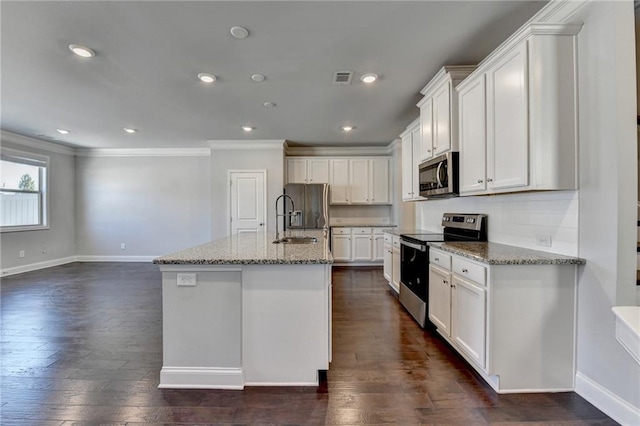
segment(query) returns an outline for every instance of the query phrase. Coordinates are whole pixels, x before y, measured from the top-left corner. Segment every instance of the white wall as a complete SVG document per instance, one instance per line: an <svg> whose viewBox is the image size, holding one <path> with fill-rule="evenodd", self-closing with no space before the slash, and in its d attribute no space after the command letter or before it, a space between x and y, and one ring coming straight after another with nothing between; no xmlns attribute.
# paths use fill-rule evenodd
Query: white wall
<svg viewBox="0 0 640 426"><path fill-rule="evenodd" d="M76 160L77 222L77 255L82 256L158 256L207 242L211 239L211 189L210 160L208 156L79 156ZM125 251L120 248L121 242L126 244Z"/></svg>
<svg viewBox="0 0 640 426"><path fill-rule="evenodd" d="M28 152L49 156L49 229L41 230L14 232L5 232L1 234L0 255L0 269L5 270L13 268L20 268L34 263L49 262L74 256L76 251L75 228L75 195L74 191L75 173L74 158L71 150L66 154L61 152L67 151L46 142L2 132L2 146ZM17 255L20 250L25 250L25 257L21 258Z"/></svg>
<svg viewBox="0 0 640 426"><path fill-rule="evenodd" d="M634 23L633 2L593 2L579 19L585 22L578 39L579 54L580 134L580 189L579 254L588 260L579 277L577 368L578 372L577 391L606 412L624 412L620 399L640 410L640 367L615 339L615 324L611 306L635 303L636 237L637 154L636 125ZM640 417L615 420L628 424L638 424ZM614 398L607 397L607 391L613 394Z"/></svg>
<svg viewBox="0 0 640 426"><path fill-rule="evenodd" d="M216 239L227 236L228 225L227 220L229 208L227 204L229 192L229 184L227 177L227 170L254 169L267 169L267 193L266 197L267 209L267 231L275 233L275 199L283 193L284 183L284 153L283 144L269 148L243 149L222 149L212 148L211 157L211 196L214 201L210 219L211 227L210 239Z"/></svg>
<svg viewBox="0 0 640 426"><path fill-rule="evenodd" d="M415 202L416 208L416 225L419 229L438 231L442 231L441 222L442 214L446 212L461 213L483 213L488 215L488 237L489 241L574 256L578 255L578 191L554 191L552 192L539 192L486 196L463 197ZM551 236L551 247L541 247L536 244L536 236Z"/></svg>

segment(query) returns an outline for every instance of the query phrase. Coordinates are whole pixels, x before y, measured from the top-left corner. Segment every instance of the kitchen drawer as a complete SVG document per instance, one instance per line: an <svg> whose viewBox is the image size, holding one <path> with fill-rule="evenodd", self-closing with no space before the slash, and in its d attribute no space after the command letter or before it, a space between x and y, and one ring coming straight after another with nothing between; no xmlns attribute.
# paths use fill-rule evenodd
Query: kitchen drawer
<svg viewBox="0 0 640 426"><path fill-rule="evenodd" d="M381 235L385 234L385 232L383 228L373 228L373 231L374 235Z"/></svg>
<svg viewBox="0 0 640 426"><path fill-rule="evenodd" d="M392 238L392 245L395 247L400 248L400 237L395 235L393 235Z"/></svg>
<svg viewBox="0 0 640 426"><path fill-rule="evenodd" d="M485 285L486 279L486 269L484 266L456 257L454 257L452 262L453 266L453 272L457 275L468 279L482 285Z"/></svg>
<svg viewBox="0 0 640 426"><path fill-rule="evenodd" d="M372 231L372 229L370 228L351 228L352 230L352 235L371 235Z"/></svg>
<svg viewBox="0 0 640 426"><path fill-rule="evenodd" d="M384 243L387 244L392 244L393 236L389 233L385 233L384 236Z"/></svg>
<svg viewBox="0 0 640 426"><path fill-rule="evenodd" d="M335 235L350 235L351 233L351 228L335 227L333 228L332 229L332 234Z"/></svg>
<svg viewBox="0 0 640 426"><path fill-rule="evenodd" d="M451 255L445 253L441 251L431 248L429 251L429 263L432 264L437 265L447 270L451 270Z"/></svg>

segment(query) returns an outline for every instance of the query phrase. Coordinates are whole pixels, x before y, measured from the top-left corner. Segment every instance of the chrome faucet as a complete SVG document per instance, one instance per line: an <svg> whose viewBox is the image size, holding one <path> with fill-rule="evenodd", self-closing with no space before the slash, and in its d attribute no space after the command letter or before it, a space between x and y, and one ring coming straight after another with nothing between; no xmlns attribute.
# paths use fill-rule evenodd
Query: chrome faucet
<svg viewBox="0 0 640 426"><path fill-rule="evenodd" d="M292 206L292 211L296 210L295 209L294 202L291 196L290 196L286 194L283 194L276 198L275 204L276 214L275 213L276 227L275 235L276 243L279 239L278 217L289 217L293 215L291 214L287 214L286 211L286 199L284 203L285 213L281 214L278 214L278 202L281 198L285 197L291 200Z"/></svg>

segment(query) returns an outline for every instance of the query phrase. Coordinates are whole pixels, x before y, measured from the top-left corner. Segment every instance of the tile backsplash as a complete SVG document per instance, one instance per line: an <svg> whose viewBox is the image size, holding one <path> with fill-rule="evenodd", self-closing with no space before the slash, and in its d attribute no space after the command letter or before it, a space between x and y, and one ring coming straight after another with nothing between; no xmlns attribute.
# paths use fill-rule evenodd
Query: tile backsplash
<svg viewBox="0 0 640 426"><path fill-rule="evenodd" d="M416 203L416 228L441 232L441 217L444 212L461 213L483 213L488 215L488 237L489 241L572 256L576 256L578 252L578 191L550 191L486 196L461 197L439 200L420 201Z"/></svg>

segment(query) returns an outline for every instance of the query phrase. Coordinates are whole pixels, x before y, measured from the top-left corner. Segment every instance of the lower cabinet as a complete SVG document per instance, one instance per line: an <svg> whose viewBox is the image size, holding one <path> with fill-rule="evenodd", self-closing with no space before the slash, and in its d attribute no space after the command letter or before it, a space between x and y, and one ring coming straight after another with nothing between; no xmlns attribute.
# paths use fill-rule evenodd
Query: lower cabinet
<svg viewBox="0 0 640 426"><path fill-rule="evenodd" d="M400 243L399 236L388 233L384 233L384 266L383 271L384 277L388 282L390 287L397 293L399 293L400 273Z"/></svg>
<svg viewBox="0 0 640 426"><path fill-rule="evenodd" d="M498 393L568 391L574 389L575 366L575 306L577 266L564 264L489 265L434 248L430 248L429 281L429 319L443 336Z"/></svg>
<svg viewBox="0 0 640 426"><path fill-rule="evenodd" d="M336 263L358 263L362 264L379 263L384 261L384 234L382 228L360 227L332 227L332 239L331 252Z"/></svg>

